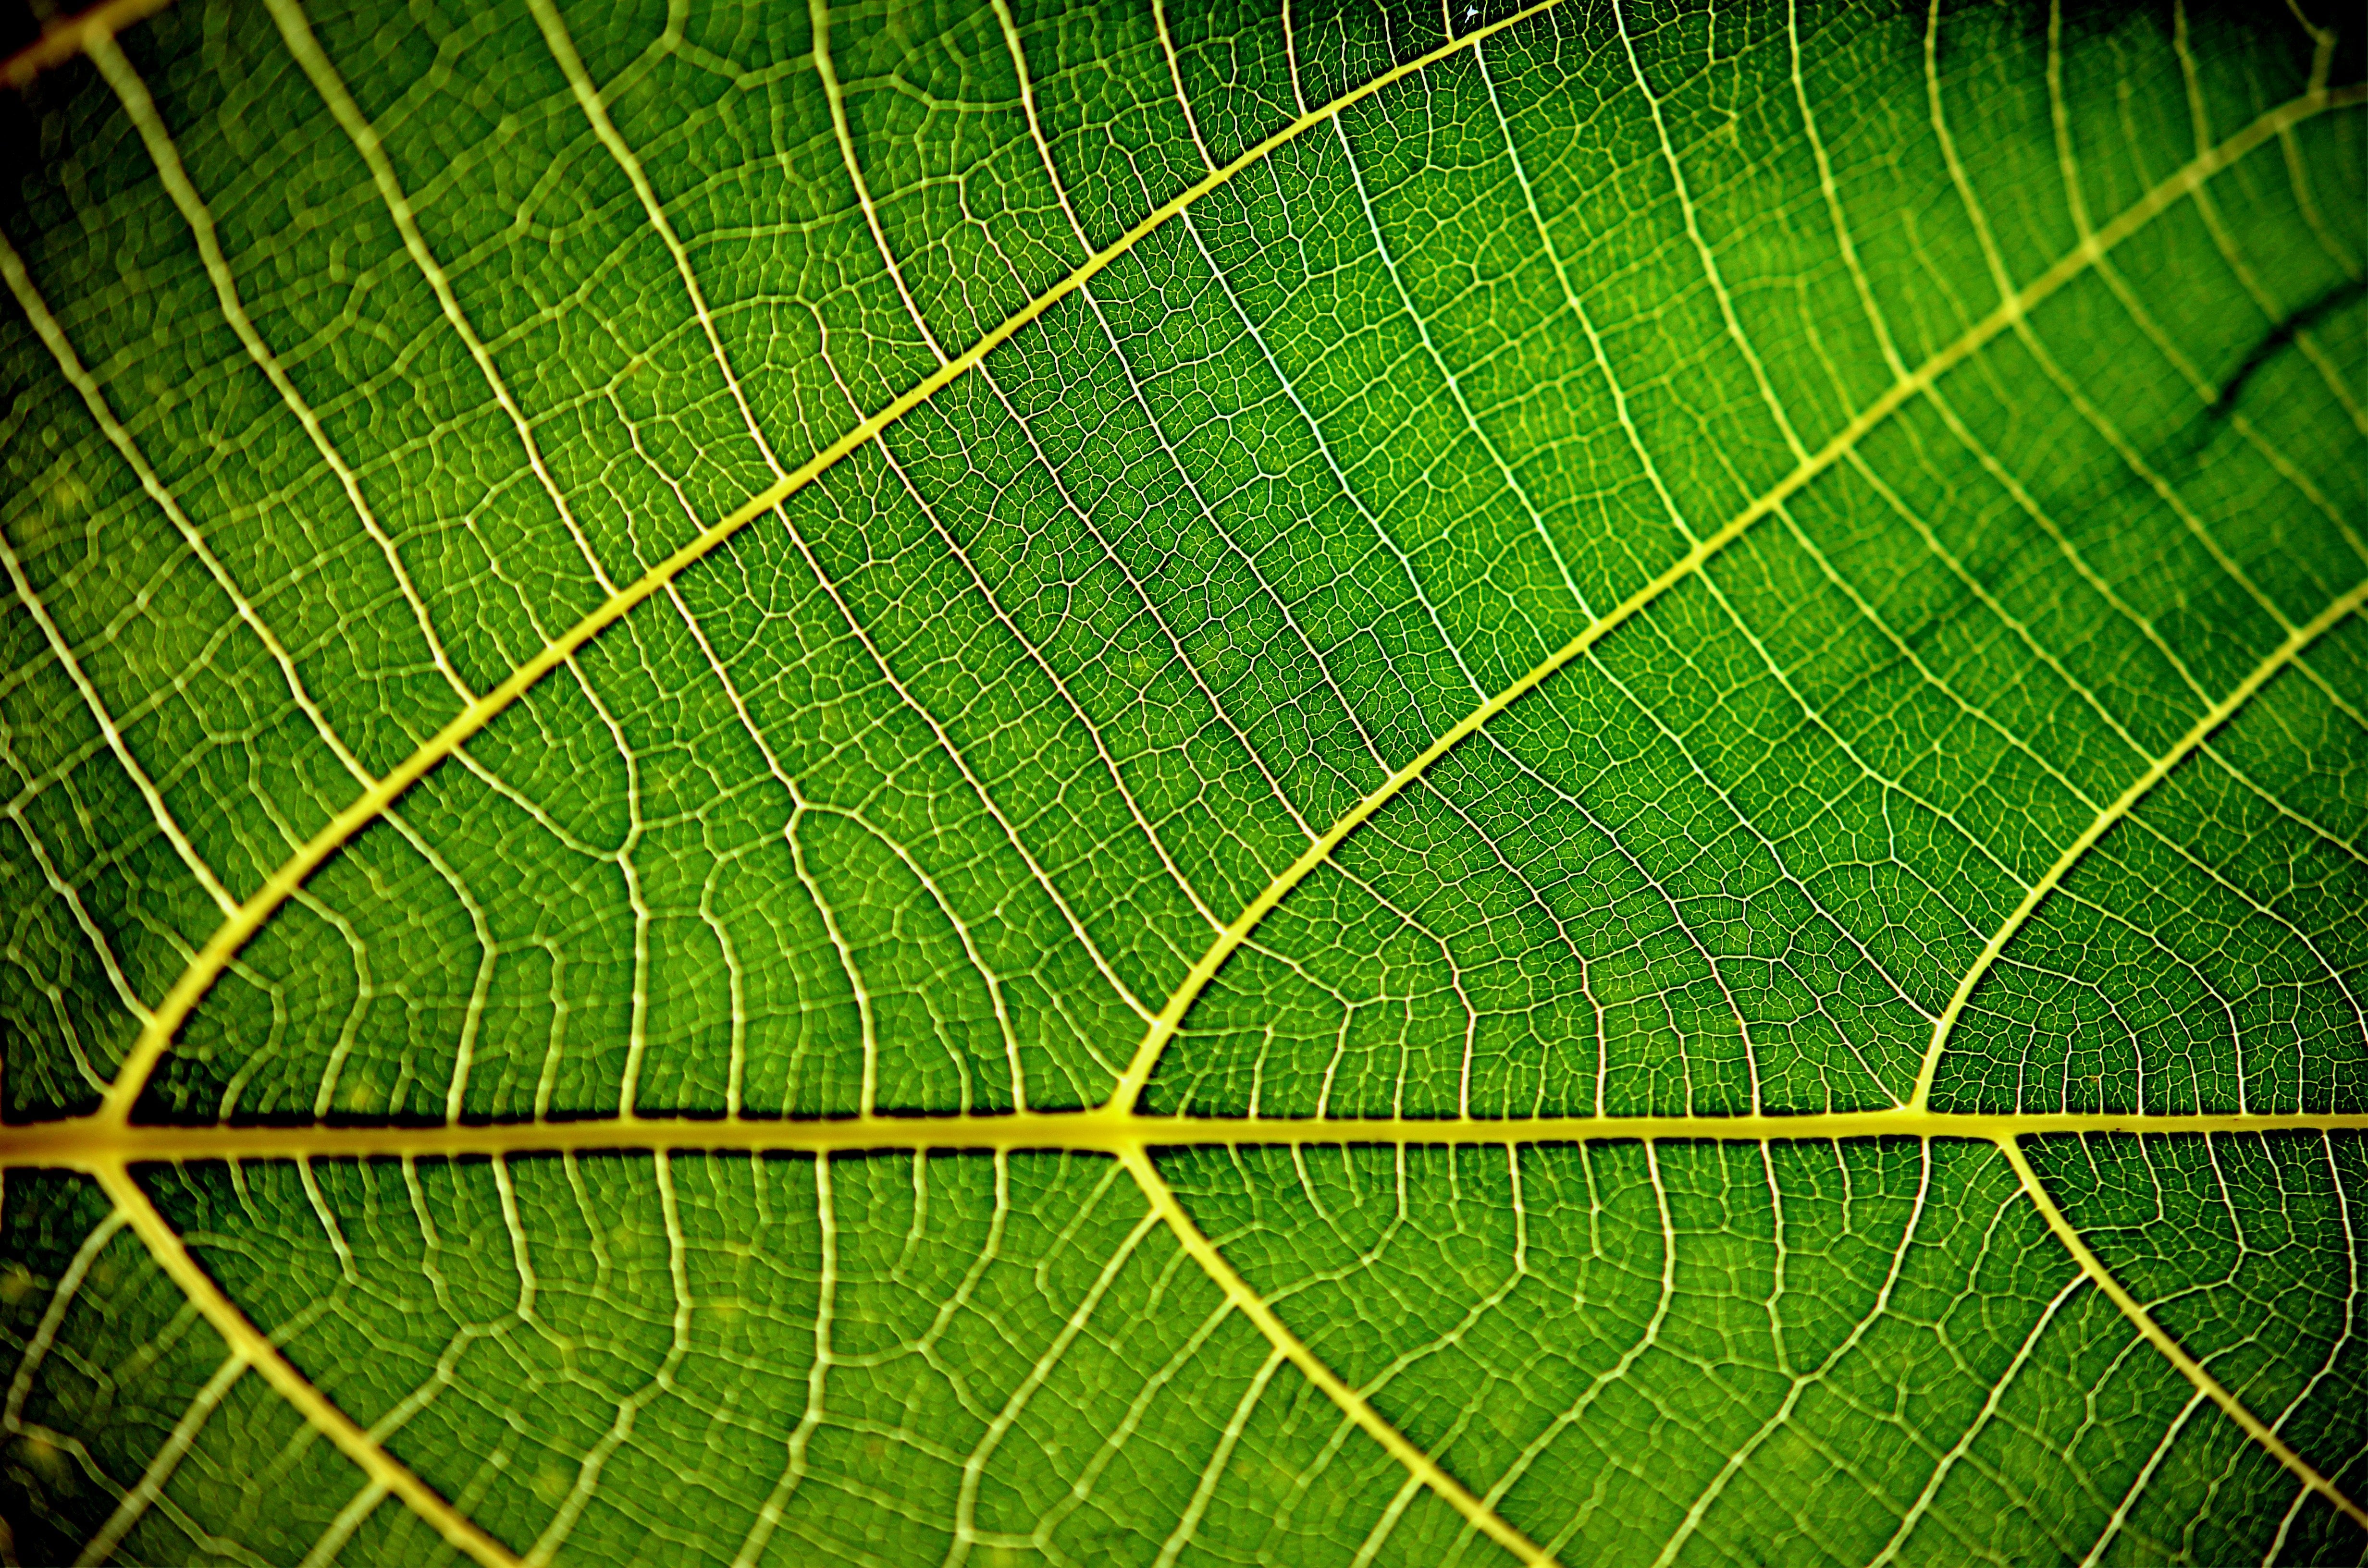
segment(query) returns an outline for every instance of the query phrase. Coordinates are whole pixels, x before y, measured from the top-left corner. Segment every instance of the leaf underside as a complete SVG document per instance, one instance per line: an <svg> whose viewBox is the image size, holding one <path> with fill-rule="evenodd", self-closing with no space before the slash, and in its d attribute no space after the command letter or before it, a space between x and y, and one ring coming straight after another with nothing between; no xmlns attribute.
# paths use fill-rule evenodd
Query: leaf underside
<svg viewBox="0 0 2368 1568"><path fill-rule="evenodd" d="M2368 1528L2368 127L2357 7L1379 6L413 5L191 0L58 34L8 106L0 384L0 1561L345 1563L2361 1562Z"/></svg>

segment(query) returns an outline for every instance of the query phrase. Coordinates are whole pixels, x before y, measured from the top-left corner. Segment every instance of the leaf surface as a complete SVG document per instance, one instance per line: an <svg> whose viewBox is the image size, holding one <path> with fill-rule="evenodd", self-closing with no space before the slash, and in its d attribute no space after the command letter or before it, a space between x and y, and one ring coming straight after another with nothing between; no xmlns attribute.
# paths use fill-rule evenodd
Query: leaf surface
<svg viewBox="0 0 2368 1568"><path fill-rule="evenodd" d="M185 4L97 12L10 67L21 160L0 210L5 449L0 1196L0 1518L18 1561L809 1563L2354 1562L2368 1554L2361 1208L2368 1199L2367 130L2357 21L2262 9L1465 8L358 6Z"/></svg>

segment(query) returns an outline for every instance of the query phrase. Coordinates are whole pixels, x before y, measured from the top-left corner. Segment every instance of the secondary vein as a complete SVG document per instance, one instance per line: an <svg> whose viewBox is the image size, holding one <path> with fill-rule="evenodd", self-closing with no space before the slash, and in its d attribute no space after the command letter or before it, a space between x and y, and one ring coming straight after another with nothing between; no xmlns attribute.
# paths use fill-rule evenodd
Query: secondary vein
<svg viewBox="0 0 2368 1568"><path fill-rule="evenodd" d="M2268 111L2227 140L2200 154L2104 226L1891 387L1725 524L1506 688L1483 702L1352 807L1254 898L1194 963L1150 1025L1108 1102L1113 1107L1133 1108L1182 1018L1226 960L1283 897L1329 858L1341 842L1450 751L1671 589L1697 574L1723 549L1850 452L1899 407L1927 392L1995 337L2020 327L2032 310L2097 264L2106 253L2225 168L2309 115L2368 99L2368 85L2335 91L2315 90Z"/></svg>
<svg viewBox="0 0 2368 1568"><path fill-rule="evenodd" d="M750 523L777 506L985 360L988 355L1128 253L1167 222L1305 131L1482 40L1551 9L1562 0L1544 0L1392 69L1318 109L1306 112L1165 202L964 351L682 545L637 579L620 588L484 695L467 704L422 745L333 817L216 928L143 1026L96 1115L121 1126L185 1019L235 954L316 870L429 770L456 752L552 670L570 662L582 648Z"/></svg>

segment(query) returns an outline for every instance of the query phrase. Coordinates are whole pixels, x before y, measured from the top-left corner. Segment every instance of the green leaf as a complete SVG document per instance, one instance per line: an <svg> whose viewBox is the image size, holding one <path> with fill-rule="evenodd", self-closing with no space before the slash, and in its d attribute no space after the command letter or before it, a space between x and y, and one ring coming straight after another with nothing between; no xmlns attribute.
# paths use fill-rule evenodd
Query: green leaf
<svg viewBox="0 0 2368 1568"><path fill-rule="evenodd" d="M527 1563L2357 1562L2368 1557L2368 100L2356 7L1758 8L869 6L182 4L103 7L9 64L0 517L0 1561Z"/></svg>

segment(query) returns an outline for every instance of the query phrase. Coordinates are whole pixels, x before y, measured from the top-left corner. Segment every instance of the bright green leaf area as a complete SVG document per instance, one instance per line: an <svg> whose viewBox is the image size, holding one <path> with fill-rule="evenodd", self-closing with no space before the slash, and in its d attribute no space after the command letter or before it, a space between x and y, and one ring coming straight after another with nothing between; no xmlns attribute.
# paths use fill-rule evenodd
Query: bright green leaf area
<svg viewBox="0 0 2368 1568"><path fill-rule="evenodd" d="M695 1564L2360 1563L2368 1527L2368 116L2357 5L1540 6L973 5L180 0L10 89L0 312L0 1562Z"/></svg>

